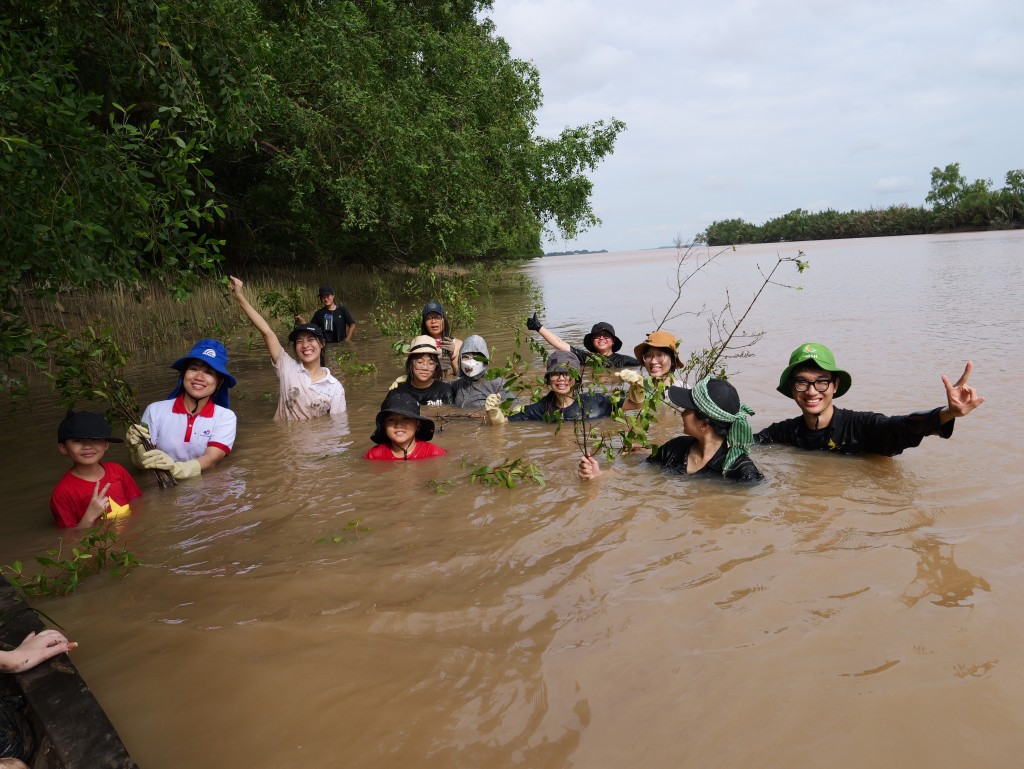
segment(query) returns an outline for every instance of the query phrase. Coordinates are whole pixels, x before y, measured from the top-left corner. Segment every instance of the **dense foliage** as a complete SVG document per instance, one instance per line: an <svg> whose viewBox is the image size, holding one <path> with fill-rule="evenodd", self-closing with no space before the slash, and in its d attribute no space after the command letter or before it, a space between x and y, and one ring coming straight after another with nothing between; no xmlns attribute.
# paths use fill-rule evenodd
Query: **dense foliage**
<svg viewBox="0 0 1024 769"><path fill-rule="evenodd" d="M623 124L616 120L568 128L556 139L535 136L535 113L542 101L538 74L531 64L516 60L484 14L491 0L339 0L180 0L173 5L151 0L0 0L0 235L0 292L5 303L0 328L0 365L38 344L20 309L31 301L53 301L61 290L88 285L135 286L157 280L182 296L226 258L277 263L413 261L541 254L541 236L547 226L569 238L596 223L586 174L611 152Z"/></svg>
<svg viewBox="0 0 1024 769"><path fill-rule="evenodd" d="M931 208L902 205L864 211L839 212L834 210L809 212L799 208L757 226L738 218L713 222L697 239L711 246L742 244L919 234L971 230L1024 228L1024 170L1014 170L1006 174L1004 187L995 191L990 180L979 180L969 183L961 173L957 162L943 169L933 168L931 175L931 190L926 199Z"/></svg>

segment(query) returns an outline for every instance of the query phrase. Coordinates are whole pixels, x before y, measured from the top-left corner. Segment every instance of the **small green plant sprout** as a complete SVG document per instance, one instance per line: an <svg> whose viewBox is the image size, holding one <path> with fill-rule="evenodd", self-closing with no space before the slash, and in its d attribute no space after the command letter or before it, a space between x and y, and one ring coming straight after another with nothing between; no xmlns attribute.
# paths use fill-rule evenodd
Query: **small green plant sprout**
<svg viewBox="0 0 1024 769"><path fill-rule="evenodd" d="M296 315L302 315L304 303L304 293L302 289L291 285L280 290L272 290L258 293L257 298L259 303L270 318L286 326L291 326Z"/></svg>
<svg viewBox="0 0 1024 769"><path fill-rule="evenodd" d="M469 474L468 478L471 483L478 483L489 486L503 486L513 490L520 482L529 481L541 486L545 483L543 475L538 467L532 463L525 463L523 457L513 460L508 460L493 466L483 466L474 470Z"/></svg>
<svg viewBox="0 0 1024 769"><path fill-rule="evenodd" d="M26 573L20 560L0 566L0 570L8 581L25 597L48 596L65 596L75 591L82 579L92 574L99 574L109 563L113 577L127 576L138 564L137 558L127 547L127 543L120 543L110 520L103 518L101 524L90 529L84 534L78 544L66 552L63 539L59 540L57 547L34 559L41 569L32 575Z"/></svg>
<svg viewBox="0 0 1024 769"><path fill-rule="evenodd" d="M371 531L369 527L364 525L364 519L350 520L346 523L343 533L337 535L320 538L314 541L317 544L348 544L359 540L361 534Z"/></svg>
<svg viewBox="0 0 1024 769"><path fill-rule="evenodd" d="M98 332L91 324L76 334L62 328L51 326L46 329L47 336L55 342L50 352L52 368L48 375L52 381L63 406L70 408L80 401L102 399L108 402L115 413L126 425L138 424L141 420L134 390L122 376L128 360L114 341L110 325ZM162 489L178 484L167 470L153 470ZM142 438L143 447L147 452L155 447L148 438Z"/></svg>
<svg viewBox="0 0 1024 769"><path fill-rule="evenodd" d="M361 363L353 351L349 350L338 351L335 361L337 371L349 377L359 377L377 373L377 367L373 362L365 363Z"/></svg>
<svg viewBox="0 0 1024 769"><path fill-rule="evenodd" d="M435 492L437 494L447 494L455 483L455 481L450 479L446 480L431 479L428 483L428 488Z"/></svg>
<svg viewBox="0 0 1024 769"><path fill-rule="evenodd" d="M623 397L621 391L611 393L613 404L612 419L618 429L597 434L594 441L594 453L604 454L609 461L617 454L626 454L641 449L654 447L649 438L649 431L652 425L658 422L657 413L660 404L665 403L664 396L668 386L664 380L646 380L645 385L645 398L639 409L634 412L624 412L620 406Z"/></svg>

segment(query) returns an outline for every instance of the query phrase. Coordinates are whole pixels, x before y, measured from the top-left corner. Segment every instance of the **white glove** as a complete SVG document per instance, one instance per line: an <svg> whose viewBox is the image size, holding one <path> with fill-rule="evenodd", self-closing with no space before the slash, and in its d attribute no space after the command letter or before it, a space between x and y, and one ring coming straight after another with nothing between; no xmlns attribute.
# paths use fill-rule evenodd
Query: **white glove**
<svg viewBox="0 0 1024 769"><path fill-rule="evenodd" d="M148 427L143 424L132 424L128 429L126 433L125 440L129 447L134 448L141 445L144 440L150 441L151 437Z"/></svg>
<svg viewBox="0 0 1024 769"><path fill-rule="evenodd" d="M169 471L176 480L183 480L200 476L202 471L198 460L191 460L184 462L177 462L164 452L158 449L154 449L143 454L143 465L144 469Z"/></svg>
<svg viewBox="0 0 1024 769"><path fill-rule="evenodd" d="M507 421L506 417L500 407L502 400L500 394L496 393L491 393L485 400L486 417L488 424L501 424Z"/></svg>
<svg viewBox="0 0 1024 769"><path fill-rule="evenodd" d="M125 441L129 451L129 456L134 466L140 469L144 469L143 458L144 448L142 444L143 439L147 440L151 440L150 434L148 429L145 425L139 424L132 424L126 432Z"/></svg>
<svg viewBox="0 0 1024 769"><path fill-rule="evenodd" d="M389 391L393 390L397 388L399 384L407 382L408 377L404 374L395 379L393 383L389 386Z"/></svg>
<svg viewBox="0 0 1024 769"><path fill-rule="evenodd" d="M639 373L628 369L617 371L616 375L620 380L629 384L628 396L630 400L639 403L643 403L646 397L646 393L643 383L643 378Z"/></svg>

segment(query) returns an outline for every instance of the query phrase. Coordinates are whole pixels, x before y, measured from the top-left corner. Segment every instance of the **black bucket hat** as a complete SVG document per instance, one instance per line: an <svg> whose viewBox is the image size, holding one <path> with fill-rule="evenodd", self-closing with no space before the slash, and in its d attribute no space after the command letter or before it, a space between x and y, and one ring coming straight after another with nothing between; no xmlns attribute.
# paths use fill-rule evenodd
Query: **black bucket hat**
<svg viewBox="0 0 1024 769"><path fill-rule="evenodd" d="M294 345L299 334L302 333L308 333L314 335L322 344L326 344L325 337L323 331L319 325L311 323L299 324L295 326L288 336L288 342Z"/></svg>
<svg viewBox="0 0 1024 769"><path fill-rule="evenodd" d="M110 425L103 415L90 412L74 412L69 410L58 427L58 443L62 443L68 440L103 440L114 443L124 443L123 439L112 437Z"/></svg>
<svg viewBox="0 0 1024 769"><path fill-rule="evenodd" d="M584 346L591 352L597 352L593 345L593 338L600 333L604 333L610 336L613 341L612 351L616 352L621 348L622 342L615 334L613 326L609 323L603 321L594 324L590 333L584 336Z"/></svg>
<svg viewBox="0 0 1024 769"><path fill-rule="evenodd" d="M707 392L712 401L722 410L730 414L735 414L739 412L741 401L736 388L728 382L722 379L712 378L707 381ZM667 394L670 401L681 408L694 410L700 413L714 424L727 428L729 424L716 420L705 414L693 400L692 389L674 386L668 388Z"/></svg>
<svg viewBox="0 0 1024 769"><path fill-rule="evenodd" d="M420 415L419 404L412 396L406 393L397 391L390 391L382 403L380 410L376 418L376 428L371 437L371 441L378 445L389 443L385 430L384 421L389 413L420 420L415 435L415 439L419 441L430 441L434 434L434 422Z"/></svg>
<svg viewBox="0 0 1024 769"><path fill-rule="evenodd" d="M321 285L319 288L319 296L321 297L335 294L334 289L329 285Z"/></svg>

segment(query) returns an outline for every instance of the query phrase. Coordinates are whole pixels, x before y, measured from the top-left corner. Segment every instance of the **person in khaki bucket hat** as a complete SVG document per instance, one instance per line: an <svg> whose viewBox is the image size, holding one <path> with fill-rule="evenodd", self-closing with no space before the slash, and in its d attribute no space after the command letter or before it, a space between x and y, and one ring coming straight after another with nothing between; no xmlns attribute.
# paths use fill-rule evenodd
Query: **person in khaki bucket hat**
<svg viewBox="0 0 1024 769"><path fill-rule="evenodd" d="M655 390L658 381L663 380L666 386L683 385L683 380L677 380L677 372L683 365L679 352L680 341L667 331L658 330L648 334L645 340L634 347L634 354L649 375L649 379L645 381L639 373L632 371L621 371L616 374L621 380L629 385L628 397L622 405L623 410L634 410L640 408L648 392Z"/></svg>
<svg viewBox="0 0 1024 769"><path fill-rule="evenodd" d="M905 416L891 416L836 407L833 401L847 393L852 387L852 376L837 365L835 356L829 348L817 342L807 342L792 352L788 366L782 372L777 390L795 401L801 412L800 416L774 423L755 435L756 442L764 444L778 443L810 450L825 450L845 454L877 454L887 456L897 455L907 448L918 446L926 435L939 435L944 438L951 438L955 419L967 415L985 401L967 383L973 364L969 360L960 379L953 384L945 374L941 376L946 392L947 404L928 411L915 412Z"/></svg>

